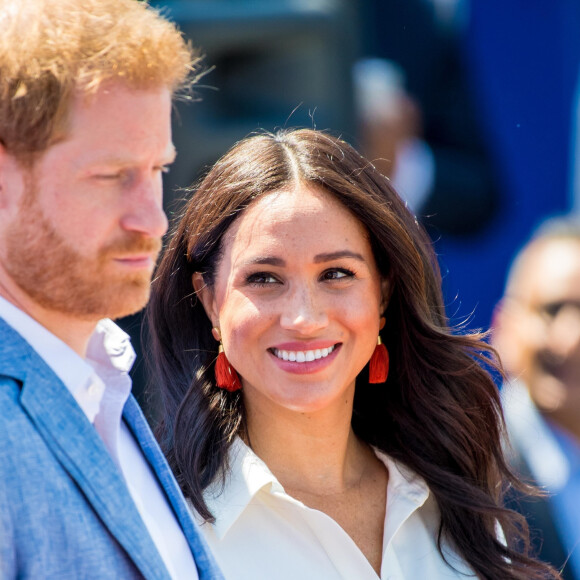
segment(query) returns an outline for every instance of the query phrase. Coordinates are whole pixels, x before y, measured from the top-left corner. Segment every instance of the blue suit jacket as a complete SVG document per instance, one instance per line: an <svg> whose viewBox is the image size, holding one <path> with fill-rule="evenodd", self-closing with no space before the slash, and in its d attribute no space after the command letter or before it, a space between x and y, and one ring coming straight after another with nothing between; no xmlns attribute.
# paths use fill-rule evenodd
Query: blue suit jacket
<svg viewBox="0 0 580 580"><path fill-rule="evenodd" d="M0 579L56 578L60 579L128 578L169 579L169 574L134 504L121 474L109 455L102 441L68 390L26 341L0 318ZM221 575L204 541L196 530L178 486L135 400L131 397L125 406L124 417L165 492L192 550L201 580L222 580Z"/></svg>

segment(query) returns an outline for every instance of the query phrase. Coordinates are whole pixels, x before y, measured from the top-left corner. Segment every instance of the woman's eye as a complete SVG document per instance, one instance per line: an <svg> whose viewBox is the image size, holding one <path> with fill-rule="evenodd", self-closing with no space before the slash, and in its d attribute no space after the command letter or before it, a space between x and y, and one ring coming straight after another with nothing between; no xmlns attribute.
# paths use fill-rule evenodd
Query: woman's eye
<svg viewBox="0 0 580 580"><path fill-rule="evenodd" d="M264 285L278 283L278 279L271 274L267 273L260 272L250 275L247 279L248 283L258 285Z"/></svg>
<svg viewBox="0 0 580 580"><path fill-rule="evenodd" d="M349 270L341 268L342 269L330 269L325 271L321 277L325 280L340 280L354 277L355 273Z"/></svg>

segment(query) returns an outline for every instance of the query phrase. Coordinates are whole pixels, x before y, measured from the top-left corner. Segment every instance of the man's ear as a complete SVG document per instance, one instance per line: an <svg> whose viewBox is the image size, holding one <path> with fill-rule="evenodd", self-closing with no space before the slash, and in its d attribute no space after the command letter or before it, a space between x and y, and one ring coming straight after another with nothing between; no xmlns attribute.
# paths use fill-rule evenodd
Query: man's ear
<svg viewBox="0 0 580 580"><path fill-rule="evenodd" d="M215 301L214 293L212 287L208 286L205 281L202 274L198 272L195 272L192 277L192 282L197 299L201 301L205 311L213 326L218 326L219 319Z"/></svg>
<svg viewBox="0 0 580 580"><path fill-rule="evenodd" d="M6 207L7 201L7 189L5 183L6 168L7 158L7 152L3 144L0 141L0 208Z"/></svg>
<svg viewBox="0 0 580 580"><path fill-rule="evenodd" d="M503 297L494 307L491 324L491 344L497 351L501 359L504 369L509 373L520 373L522 364L521 360L521 350L519 337L522 330L521 317L518 316L519 309L519 305L509 298Z"/></svg>
<svg viewBox="0 0 580 580"><path fill-rule="evenodd" d="M18 206L22 194L25 188L25 170L14 156L8 152L5 146L0 141L0 209L4 210L8 208Z"/></svg>

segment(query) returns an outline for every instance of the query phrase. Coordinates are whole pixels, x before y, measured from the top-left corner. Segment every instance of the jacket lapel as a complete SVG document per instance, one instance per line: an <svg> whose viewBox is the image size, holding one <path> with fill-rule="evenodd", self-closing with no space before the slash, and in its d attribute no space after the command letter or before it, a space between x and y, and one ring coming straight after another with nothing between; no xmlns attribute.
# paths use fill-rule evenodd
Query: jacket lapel
<svg viewBox="0 0 580 580"><path fill-rule="evenodd" d="M23 338L0 319L0 342L3 346L0 358L0 372L17 380L22 383L20 402L46 444L59 462L79 487L108 530L118 541L141 572L147 578L168 579L169 575L148 533L134 504L121 474L109 455L99 436L67 389Z"/></svg>
<svg viewBox="0 0 580 580"><path fill-rule="evenodd" d="M221 580L223 577L206 543L197 529L177 483L165 458L159 447L143 414L134 398L130 396L124 408L124 417L129 427L132 431L147 460L156 474L180 523L194 556L200 580Z"/></svg>

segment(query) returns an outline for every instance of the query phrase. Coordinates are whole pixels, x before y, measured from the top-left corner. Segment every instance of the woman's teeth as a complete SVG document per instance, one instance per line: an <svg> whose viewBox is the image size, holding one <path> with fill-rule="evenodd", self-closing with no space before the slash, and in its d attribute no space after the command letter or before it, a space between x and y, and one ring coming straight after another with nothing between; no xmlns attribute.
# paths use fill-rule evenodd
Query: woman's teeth
<svg viewBox="0 0 580 580"><path fill-rule="evenodd" d="M336 345L327 348L303 351L292 351L280 350L273 348L272 351L277 358L287 361L302 363L305 362L309 362L326 357L334 350Z"/></svg>

